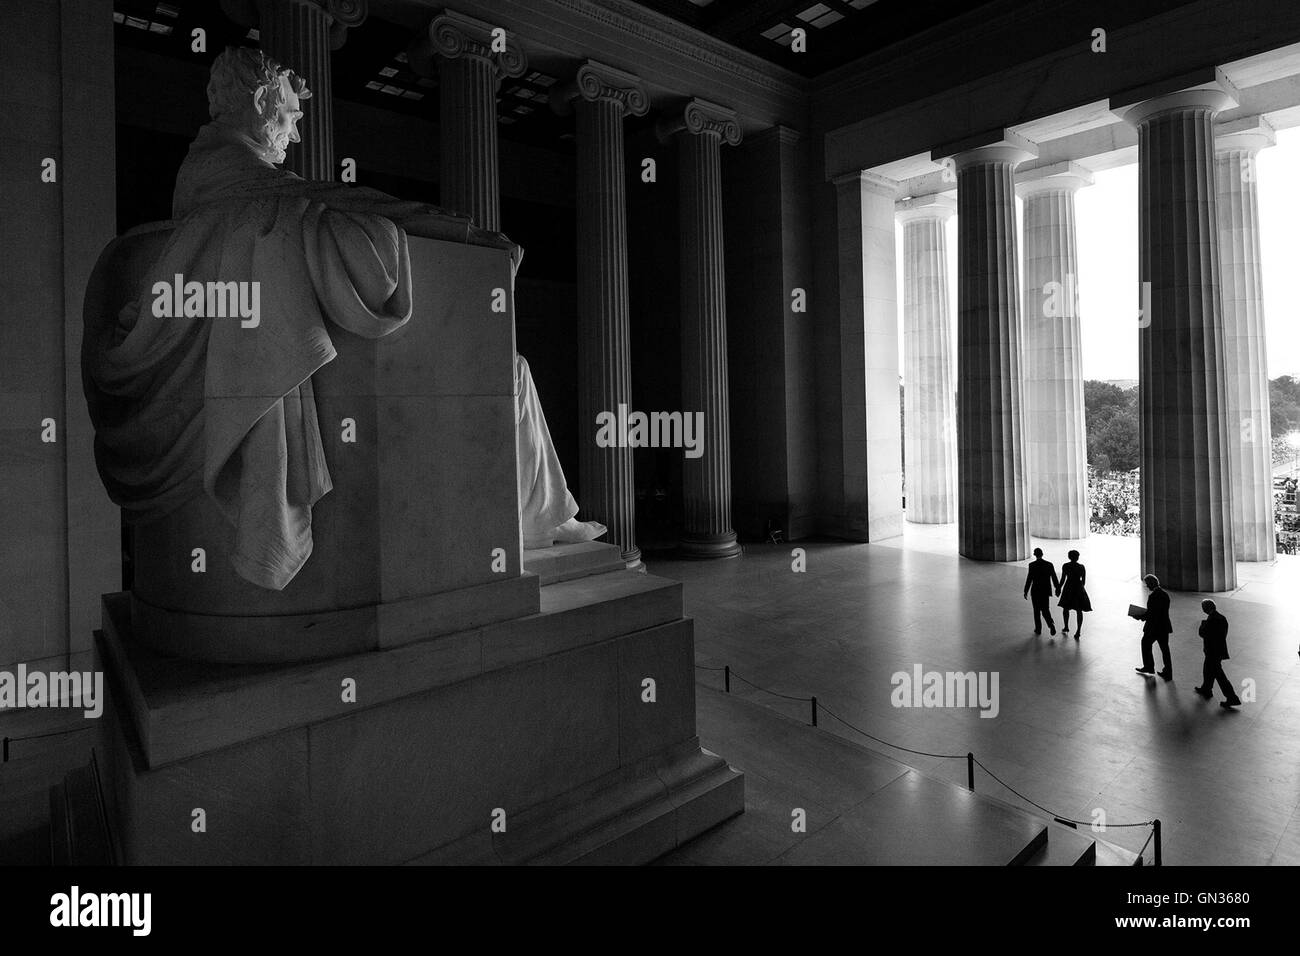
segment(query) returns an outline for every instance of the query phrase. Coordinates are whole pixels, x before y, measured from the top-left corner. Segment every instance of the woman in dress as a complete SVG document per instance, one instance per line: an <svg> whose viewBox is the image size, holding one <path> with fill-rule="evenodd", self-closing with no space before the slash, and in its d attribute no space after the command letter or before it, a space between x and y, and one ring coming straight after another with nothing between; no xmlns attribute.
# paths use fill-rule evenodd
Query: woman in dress
<svg viewBox="0 0 1300 956"><path fill-rule="evenodd" d="M1070 550L1068 554L1069 561L1062 566L1061 583L1058 593L1060 599L1058 604L1063 610L1064 625L1063 634L1069 634L1069 619L1071 610L1077 611L1077 625L1075 631L1076 641L1081 633L1084 612L1092 610L1090 600L1085 588L1086 568L1078 562L1080 556L1078 550Z"/></svg>

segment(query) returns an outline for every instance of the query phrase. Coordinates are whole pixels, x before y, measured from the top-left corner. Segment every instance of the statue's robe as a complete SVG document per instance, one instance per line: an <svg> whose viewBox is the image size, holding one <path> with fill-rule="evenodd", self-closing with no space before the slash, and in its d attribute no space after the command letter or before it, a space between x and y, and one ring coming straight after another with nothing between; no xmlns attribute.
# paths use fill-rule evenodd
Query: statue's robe
<svg viewBox="0 0 1300 956"><path fill-rule="evenodd" d="M522 532L525 547L549 546L557 528L576 515L579 509L569 489L552 442L540 402L527 361L516 354L514 383L516 400L516 439L518 458L518 477Z"/></svg>
<svg viewBox="0 0 1300 956"><path fill-rule="evenodd" d="M174 198L176 228L137 297L116 315L100 314L88 303L83 369L100 473L111 496L134 522L161 518L202 492L211 496L235 528L234 567L243 578L265 588L283 589L312 553L311 506L331 489L311 387L311 375L336 356L325 318L358 335L376 339L404 325L412 313L407 233L518 250L502 236L475 229L466 218L355 186L309 182L260 158L252 139L215 122L202 129L179 172ZM260 324L242 328L240 318L156 317L152 284L179 275L186 281L243 281L260 283Z"/></svg>

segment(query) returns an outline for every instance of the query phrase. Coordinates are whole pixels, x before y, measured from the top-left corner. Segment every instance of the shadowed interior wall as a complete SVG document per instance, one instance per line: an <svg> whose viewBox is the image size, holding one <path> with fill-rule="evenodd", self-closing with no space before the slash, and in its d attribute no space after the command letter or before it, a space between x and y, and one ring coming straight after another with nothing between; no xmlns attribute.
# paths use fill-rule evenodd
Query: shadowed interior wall
<svg viewBox="0 0 1300 956"><path fill-rule="evenodd" d="M811 344L812 293L804 169L806 148L795 131L779 127L760 134L724 155L723 179L727 238L727 299L734 528L743 540L765 540L770 528L780 529L788 540L809 533L816 471Z"/></svg>
<svg viewBox="0 0 1300 956"><path fill-rule="evenodd" d="M89 664L92 629L98 624L99 594L118 588L120 572L120 545L117 512L102 493L93 460L92 433L79 378L83 290L96 255L114 235L114 193L112 21L93 0L64 0L57 2L0 5L0 113L5 135L0 140L0 224L0 255L5 263L0 278L0 481L5 503L5 532L0 538L0 665L46 660L50 668ZM42 182L43 160L54 160L55 182ZM53 421L53 441L42 441L43 420Z"/></svg>

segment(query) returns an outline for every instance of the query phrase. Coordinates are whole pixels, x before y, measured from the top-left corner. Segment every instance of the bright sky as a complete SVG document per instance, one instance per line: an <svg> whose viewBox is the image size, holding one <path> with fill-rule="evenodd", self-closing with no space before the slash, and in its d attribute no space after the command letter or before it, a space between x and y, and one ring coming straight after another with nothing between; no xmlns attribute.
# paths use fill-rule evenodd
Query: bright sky
<svg viewBox="0 0 1300 956"><path fill-rule="evenodd" d="M1084 376L1089 380L1137 379L1138 371L1136 324L1138 313L1138 221L1137 164L1095 174L1095 183L1076 195L1080 306ZM1257 163L1265 318L1270 379L1285 374L1300 377L1300 229L1300 178L1292 174L1300 164L1300 128L1278 132L1276 146L1260 152ZM955 324L957 301L956 268L956 217L949 221L950 298ZM902 226L897 230L900 316L902 304ZM1019 229L1022 204L1017 200Z"/></svg>

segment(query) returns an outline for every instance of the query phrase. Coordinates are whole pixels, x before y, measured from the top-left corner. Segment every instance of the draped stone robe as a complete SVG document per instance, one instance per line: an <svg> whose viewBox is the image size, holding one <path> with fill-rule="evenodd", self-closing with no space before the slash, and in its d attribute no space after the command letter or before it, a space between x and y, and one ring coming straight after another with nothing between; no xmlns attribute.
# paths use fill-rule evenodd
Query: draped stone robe
<svg viewBox="0 0 1300 956"><path fill-rule="evenodd" d="M407 233L513 249L510 241L428 205L397 200L377 191L339 184L309 182L260 158L256 144L238 130L214 122L202 128L178 175L174 199L176 228L138 296L114 316L88 302L82 374L95 432L96 461L107 490L132 522L161 518L201 492L210 495L235 529L235 551L229 557L240 576L264 588L284 589L312 553L311 506L331 489L311 388L311 375L336 356L325 319L357 335L376 339L402 326L412 316ZM244 328L238 318L154 316L152 285L181 275L184 281L259 282L260 323Z"/></svg>

